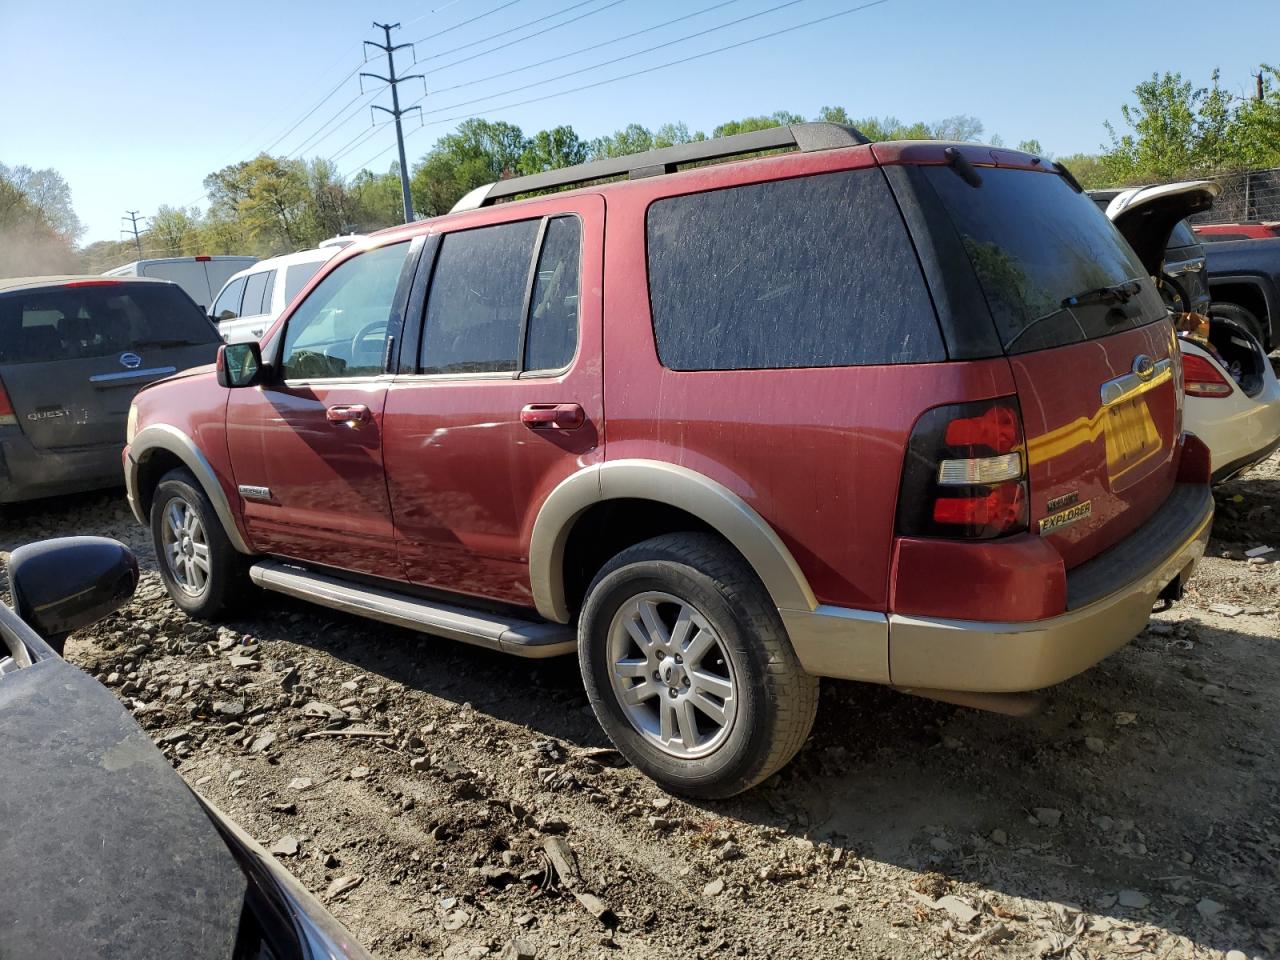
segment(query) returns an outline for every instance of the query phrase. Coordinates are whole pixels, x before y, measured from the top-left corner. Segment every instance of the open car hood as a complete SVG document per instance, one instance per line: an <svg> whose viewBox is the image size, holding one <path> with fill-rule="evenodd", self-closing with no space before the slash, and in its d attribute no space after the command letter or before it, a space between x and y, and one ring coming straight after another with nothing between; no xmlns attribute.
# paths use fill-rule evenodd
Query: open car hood
<svg viewBox="0 0 1280 960"><path fill-rule="evenodd" d="M1149 274L1156 277L1160 275L1167 245L1173 230L1179 221L1210 208L1222 188L1212 181L1200 180L1171 183L1123 190L1111 199L1105 209L1107 215L1134 249Z"/></svg>

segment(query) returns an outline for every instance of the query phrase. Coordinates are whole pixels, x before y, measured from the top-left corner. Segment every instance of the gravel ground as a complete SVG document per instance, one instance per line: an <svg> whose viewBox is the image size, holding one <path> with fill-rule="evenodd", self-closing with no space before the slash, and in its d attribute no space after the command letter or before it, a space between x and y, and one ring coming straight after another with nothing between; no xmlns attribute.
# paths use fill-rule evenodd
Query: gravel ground
<svg viewBox="0 0 1280 960"><path fill-rule="evenodd" d="M796 761L761 787L730 802L692 804L666 795L613 753L589 712L573 660L531 663L335 614L278 596L254 594L241 618L217 627L190 621L168 601L155 570L154 554L117 494L99 494L11 508L0 518L0 552L41 537L90 532L118 537L135 547L147 573L131 606L68 643L68 656L114 689L191 784L271 849L367 945L382 957L760 957L1069 957L1244 958L1280 956L1280 642L1280 552L1249 558L1258 546L1280 546L1280 459L1273 459L1219 490L1215 538L1184 603L1161 615L1128 648L1049 694L1042 714L1020 720L924 701L858 683L826 682L815 734Z"/></svg>

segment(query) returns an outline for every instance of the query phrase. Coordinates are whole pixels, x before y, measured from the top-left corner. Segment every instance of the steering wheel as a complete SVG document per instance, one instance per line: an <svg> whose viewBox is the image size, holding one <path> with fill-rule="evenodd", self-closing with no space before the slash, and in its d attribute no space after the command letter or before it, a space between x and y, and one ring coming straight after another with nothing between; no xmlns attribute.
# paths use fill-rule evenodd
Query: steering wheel
<svg viewBox="0 0 1280 960"><path fill-rule="evenodd" d="M363 352L362 347L363 342L374 334L380 331L384 339L390 323L385 320L379 320L364 325L351 340L350 351L353 361L357 354Z"/></svg>

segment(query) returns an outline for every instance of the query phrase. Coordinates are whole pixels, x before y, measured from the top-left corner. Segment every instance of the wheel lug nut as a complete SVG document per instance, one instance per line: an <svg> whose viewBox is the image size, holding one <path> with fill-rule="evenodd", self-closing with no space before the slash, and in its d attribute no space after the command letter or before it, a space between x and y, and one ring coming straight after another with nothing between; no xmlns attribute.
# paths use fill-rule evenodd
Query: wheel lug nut
<svg viewBox="0 0 1280 960"><path fill-rule="evenodd" d="M656 654L657 660L661 660L666 656L663 650L659 649Z"/></svg>
<svg viewBox="0 0 1280 960"><path fill-rule="evenodd" d="M671 687L669 691L670 698L674 698L678 696L678 691L675 687Z"/></svg>
<svg viewBox="0 0 1280 960"><path fill-rule="evenodd" d="M686 688L690 686L690 680L687 676L683 680L683 684Z"/></svg>
<svg viewBox="0 0 1280 960"><path fill-rule="evenodd" d="M655 681L661 681L660 673L658 671L654 671L652 676Z"/></svg>
<svg viewBox="0 0 1280 960"><path fill-rule="evenodd" d="M681 655L675 655L675 662L678 664L683 664L683 659Z"/></svg>

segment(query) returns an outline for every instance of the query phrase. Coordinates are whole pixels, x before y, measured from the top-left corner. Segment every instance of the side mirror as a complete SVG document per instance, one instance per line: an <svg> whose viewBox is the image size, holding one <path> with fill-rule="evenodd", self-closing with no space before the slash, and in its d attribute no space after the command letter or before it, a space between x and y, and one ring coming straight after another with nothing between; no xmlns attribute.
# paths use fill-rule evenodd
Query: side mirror
<svg viewBox="0 0 1280 960"><path fill-rule="evenodd" d="M60 655L67 635L79 628L98 621L124 604L133 596L139 577L137 560L131 550L120 542L108 538L83 536L48 540L22 546L12 552L8 565L9 582L15 612Z"/></svg>
<svg viewBox="0 0 1280 960"><path fill-rule="evenodd" d="M223 387L236 388L254 386L258 381L263 368L259 342L251 341L247 342L221 345L218 350L216 366L218 383Z"/></svg>

